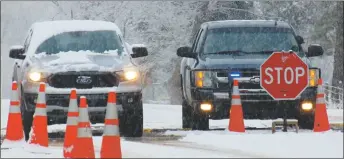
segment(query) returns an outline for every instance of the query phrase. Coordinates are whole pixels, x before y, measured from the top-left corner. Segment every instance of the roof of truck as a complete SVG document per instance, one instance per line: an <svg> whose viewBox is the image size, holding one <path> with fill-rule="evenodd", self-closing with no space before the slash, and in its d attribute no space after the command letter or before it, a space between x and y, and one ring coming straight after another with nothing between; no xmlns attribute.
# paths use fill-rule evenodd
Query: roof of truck
<svg viewBox="0 0 344 159"><path fill-rule="evenodd" d="M52 34L53 33L58 33L72 31L85 31L106 30L113 30L121 34L121 32L117 25L114 23L106 21L94 20L56 20L54 21L47 21L37 22L33 24L32 23L32 28Z"/></svg>
<svg viewBox="0 0 344 159"><path fill-rule="evenodd" d="M94 20L58 20L54 21L48 21L36 22L32 24L31 28L33 31L33 35L30 43L31 47L28 49L31 51L35 51L35 50L42 42L51 37L65 32L82 31L91 31L106 30L115 31L118 35L122 36L122 34L120 30L116 24L111 22L106 21Z"/></svg>
<svg viewBox="0 0 344 159"><path fill-rule="evenodd" d="M287 28L291 28L291 26L287 23L283 21L267 20L223 20L221 21L211 21L203 23L203 25L206 25L208 29L220 28L233 27L268 27ZM274 24L278 23L277 24L277 25Z"/></svg>

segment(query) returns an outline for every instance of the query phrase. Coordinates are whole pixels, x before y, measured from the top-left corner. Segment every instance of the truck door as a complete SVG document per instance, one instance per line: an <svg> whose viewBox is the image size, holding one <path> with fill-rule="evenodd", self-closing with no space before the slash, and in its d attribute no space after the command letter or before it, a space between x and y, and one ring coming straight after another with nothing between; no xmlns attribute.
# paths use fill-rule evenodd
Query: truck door
<svg viewBox="0 0 344 159"><path fill-rule="evenodd" d="M18 82L21 82L23 79L25 75L24 76L23 69L24 69L23 66L24 66L23 64L25 63L26 59L22 60L20 60L16 59L15 62L15 66L17 77ZM30 44L33 32L32 29L30 29L28 34L26 38L23 46L24 48L24 53L22 54L27 55L28 48Z"/></svg>
<svg viewBox="0 0 344 159"><path fill-rule="evenodd" d="M189 71L195 67L196 60L192 58L187 58L186 66L185 71L184 78L185 76L184 82L185 80L184 94L185 92L185 98L190 100L191 98L191 83L194 81L191 81L191 71ZM198 33L194 41L192 48L192 52L194 53L198 53L197 50L198 50L199 42L202 36L201 36L203 32L203 29L201 28Z"/></svg>

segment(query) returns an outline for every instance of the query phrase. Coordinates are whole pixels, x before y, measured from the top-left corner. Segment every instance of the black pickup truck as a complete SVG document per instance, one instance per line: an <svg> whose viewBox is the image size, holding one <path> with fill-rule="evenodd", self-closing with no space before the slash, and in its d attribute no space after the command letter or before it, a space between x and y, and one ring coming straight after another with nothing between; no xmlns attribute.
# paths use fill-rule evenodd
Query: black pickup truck
<svg viewBox="0 0 344 159"><path fill-rule="evenodd" d="M317 89L317 81L321 73L319 68L312 67L309 57L322 56L324 51L321 46L315 44L309 46L307 52L303 50L301 46L304 42L303 38L295 34L294 30L291 25L283 21L265 20L226 20L224 21L212 21L203 23L200 28L193 42L192 47L180 47L177 51L177 55L183 58L181 62L180 75L182 85L181 88L183 96L182 108L183 124L183 128L191 128L194 130L205 130L209 129L209 119L224 119L229 118L229 112L231 105L231 96L233 81L236 77L239 81L239 89L245 119L273 119L286 117L289 118L298 119L300 128L313 129L314 113ZM310 82L308 87L295 100L275 101L260 85L260 66L274 51L291 51L296 52L309 67Z"/></svg>

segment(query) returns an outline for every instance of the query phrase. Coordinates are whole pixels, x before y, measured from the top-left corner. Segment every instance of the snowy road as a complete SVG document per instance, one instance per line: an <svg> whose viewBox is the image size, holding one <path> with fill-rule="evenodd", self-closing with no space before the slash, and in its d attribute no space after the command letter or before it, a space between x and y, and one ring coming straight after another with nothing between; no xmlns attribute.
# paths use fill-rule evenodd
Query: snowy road
<svg viewBox="0 0 344 159"><path fill-rule="evenodd" d="M273 157L343 157L343 133L332 131L324 133L315 133L305 130L301 130L298 134L293 132L271 134L271 130L249 130L243 134L234 133L223 130L215 131L169 131L162 133L148 132L141 138L122 138L121 142L123 158L183 158L218 158L241 157L250 158ZM177 105L144 104L144 129L176 129L181 128L181 106ZM11 149L1 150L1 158L17 157L34 158L39 158L62 157L62 139L59 141L51 141L49 148L45 149L33 147L25 144ZM250 127L265 128L271 126L271 120L245 120L245 126ZM9 100L3 100L1 107L1 129L5 128L7 123L8 109ZM343 123L343 110L328 110L330 121L335 122ZM211 120L210 125L212 129L217 128L223 128L227 127L228 119L226 120ZM97 157L99 157L101 141L101 136L94 136L93 138ZM64 131L66 125L53 125L48 127L48 132L57 132ZM2 136L6 132L2 130L1 132ZM100 126L103 124L96 124L95 126ZM35 154L30 152L36 152Z"/></svg>

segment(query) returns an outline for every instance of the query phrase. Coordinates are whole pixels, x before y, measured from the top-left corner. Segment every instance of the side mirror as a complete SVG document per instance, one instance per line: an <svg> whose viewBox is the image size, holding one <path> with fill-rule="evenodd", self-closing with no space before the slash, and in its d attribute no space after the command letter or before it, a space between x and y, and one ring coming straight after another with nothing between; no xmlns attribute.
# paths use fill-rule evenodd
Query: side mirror
<svg viewBox="0 0 344 159"><path fill-rule="evenodd" d="M181 57L192 58L197 58L197 54L196 53L192 53L192 49L189 47L181 47L177 49L177 56Z"/></svg>
<svg viewBox="0 0 344 159"><path fill-rule="evenodd" d="M140 44L133 44L132 46L132 50L133 54L131 54L131 57L134 58L143 57L148 55L148 51L146 47L144 45Z"/></svg>
<svg viewBox="0 0 344 159"><path fill-rule="evenodd" d="M132 47L129 43L125 42L126 47L128 48L130 52L128 53L131 54L132 54Z"/></svg>
<svg viewBox="0 0 344 159"><path fill-rule="evenodd" d="M296 37L296 41L300 44L306 43L304 41L304 38L302 36L298 35Z"/></svg>
<svg viewBox="0 0 344 159"><path fill-rule="evenodd" d="M324 52L323 48L319 45L317 44L311 44L308 48L308 52L306 53L307 57L311 57L322 56Z"/></svg>
<svg viewBox="0 0 344 159"><path fill-rule="evenodd" d="M19 45L15 45L17 46L12 46L10 50L9 57L15 59L21 59L21 60L25 59L26 56L22 54L24 54L24 47Z"/></svg>

